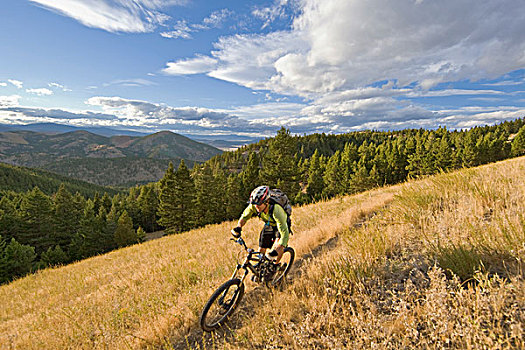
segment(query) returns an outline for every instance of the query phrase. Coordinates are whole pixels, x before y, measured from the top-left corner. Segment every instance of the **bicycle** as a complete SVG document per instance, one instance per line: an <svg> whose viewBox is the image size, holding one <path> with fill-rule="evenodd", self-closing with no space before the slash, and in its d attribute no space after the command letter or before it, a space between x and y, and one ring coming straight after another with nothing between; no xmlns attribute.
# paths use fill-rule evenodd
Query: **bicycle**
<svg viewBox="0 0 525 350"><path fill-rule="evenodd" d="M264 254L247 247L242 237L230 240L241 245L248 254L242 264L237 263L235 270L231 278L220 286L211 296L204 307L200 317L200 325L204 331L210 332L219 328L233 312L239 304L244 294L244 282L250 271L253 275L251 279L255 282L262 283L268 287L272 288L277 287L282 285L293 263L295 256L294 250L290 247L285 248L280 263L276 264ZM240 269L244 270L244 274L238 277Z"/></svg>

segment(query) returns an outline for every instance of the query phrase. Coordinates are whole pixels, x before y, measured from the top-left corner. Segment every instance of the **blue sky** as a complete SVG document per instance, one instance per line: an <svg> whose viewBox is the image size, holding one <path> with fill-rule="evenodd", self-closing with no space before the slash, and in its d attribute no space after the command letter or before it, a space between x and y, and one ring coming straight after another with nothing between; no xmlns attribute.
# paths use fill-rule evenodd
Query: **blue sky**
<svg viewBox="0 0 525 350"><path fill-rule="evenodd" d="M218 135L224 139L239 137L254 138L272 136L282 125L299 134L319 132L340 133L366 129L390 130L408 128L463 128L500 122L525 116L525 2L521 0L277 0L267 1L235 0L218 2L183 0L3 0L0 5L0 123L19 124L49 122L83 126L104 126L150 132L169 130L198 138Z"/></svg>

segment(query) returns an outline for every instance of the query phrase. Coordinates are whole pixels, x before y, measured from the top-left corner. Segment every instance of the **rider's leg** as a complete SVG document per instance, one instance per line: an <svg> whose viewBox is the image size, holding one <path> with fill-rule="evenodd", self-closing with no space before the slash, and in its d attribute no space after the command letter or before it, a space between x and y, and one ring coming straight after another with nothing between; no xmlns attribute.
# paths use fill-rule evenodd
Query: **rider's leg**
<svg viewBox="0 0 525 350"><path fill-rule="evenodd" d="M274 248L276 250L278 254L275 261L276 264L280 263L280 261L283 255L285 247L279 244Z"/></svg>
<svg viewBox="0 0 525 350"><path fill-rule="evenodd" d="M275 236L274 231L272 227L268 225L265 225L261 231L259 239L259 242L260 252L264 254L266 253L267 249L270 249L273 245L275 238Z"/></svg>

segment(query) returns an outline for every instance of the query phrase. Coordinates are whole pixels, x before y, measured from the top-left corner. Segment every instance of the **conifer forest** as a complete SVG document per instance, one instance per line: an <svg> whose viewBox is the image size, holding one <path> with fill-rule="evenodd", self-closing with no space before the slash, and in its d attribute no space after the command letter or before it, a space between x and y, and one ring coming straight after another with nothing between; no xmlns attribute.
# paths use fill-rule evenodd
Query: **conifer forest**
<svg viewBox="0 0 525 350"><path fill-rule="evenodd" d="M2 182L10 184L9 189L0 189L0 284L46 267L66 264L144 241L148 232L162 231L166 234L175 234L206 225L238 218L245 206L251 190L262 184L282 189L296 206L341 195L357 193L376 187L403 182L408 179L494 162L525 154L525 119L518 119L491 126L477 127L463 131L441 128L433 130L417 129L386 132L366 131L336 135L322 134L295 136L282 127L275 136L216 156L190 169L183 160L178 164L171 163L159 182L133 187L126 191L97 188L95 192L79 190L64 183L49 188L49 183L30 181L19 173L2 173Z"/></svg>

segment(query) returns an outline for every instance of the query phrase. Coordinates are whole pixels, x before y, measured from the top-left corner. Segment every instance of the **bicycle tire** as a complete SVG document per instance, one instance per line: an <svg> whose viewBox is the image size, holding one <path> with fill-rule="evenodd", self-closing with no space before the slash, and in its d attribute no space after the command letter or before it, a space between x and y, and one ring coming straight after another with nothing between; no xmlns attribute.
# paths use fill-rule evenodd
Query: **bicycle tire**
<svg viewBox="0 0 525 350"><path fill-rule="evenodd" d="M201 328L205 331L210 332L219 328L228 317L235 310L244 294L244 285L240 279L231 279L222 284L212 295L204 307L200 317L200 322ZM217 316L210 315L211 308L218 305L219 309ZM231 292L229 295L231 287L235 287ZM229 298L225 302L224 298Z"/></svg>
<svg viewBox="0 0 525 350"><path fill-rule="evenodd" d="M286 264L287 264L284 270L280 272L278 271L271 282L267 285L270 287L277 287L282 285L286 278L293 264L295 257L295 251L290 247L286 247L284 250L283 255L281 259L287 260ZM289 255L288 259L285 256ZM283 263L282 261L281 264Z"/></svg>

